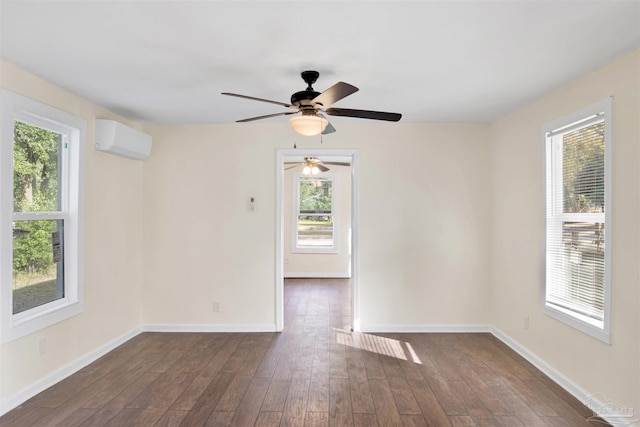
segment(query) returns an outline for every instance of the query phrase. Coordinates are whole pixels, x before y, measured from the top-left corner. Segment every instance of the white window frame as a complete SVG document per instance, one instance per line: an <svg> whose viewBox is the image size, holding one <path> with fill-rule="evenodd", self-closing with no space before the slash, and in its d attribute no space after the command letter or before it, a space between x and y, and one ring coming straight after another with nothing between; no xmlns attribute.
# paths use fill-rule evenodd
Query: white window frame
<svg viewBox="0 0 640 427"><path fill-rule="evenodd" d="M612 98L609 97L592 105L549 123L543 126L543 139L546 151L546 241L548 246L546 250L546 268L550 268L553 263L557 266L559 262L552 254L549 248L554 246L553 242L562 239L562 221L589 222L600 222L605 224L605 233L604 245L605 249L604 260L603 320L599 321L573 311L560 307L547 299L547 278L545 282L545 292L543 296L543 312L547 315L607 343L611 344L611 257L612 247L611 243L612 229L611 225L612 165ZM553 137L588 125L604 119L604 150L605 208L603 213L563 213L562 190L562 154L553 153L555 146Z"/></svg>
<svg viewBox="0 0 640 427"><path fill-rule="evenodd" d="M328 180L332 181L332 202L333 236L333 246L298 246L298 221L300 201L300 178L310 179L315 177L302 174L293 174L294 181L293 186L295 192L293 199L293 224L291 253L319 253L332 254L339 253L339 208L338 204L339 196L339 176L335 174L323 174L317 178Z"/></svg>
<svg viewBox="0 0 640 427"><path fill-rule="evenodd" d="M0 253L0 343L5 343L35 332L83 312L83 215L86 124L85 120L10 91L2 89L2 133L0 137L0 187L1 191L0 204L0 241L2 249ZM31 220L34 219L64 219L64 294L62 298L13 315L12 270L13 243L12 234L12 223L16 220ZM14 124L16 120L55 132L62 135L67 147L62 155L63 166L62 197L62 212L13 213L13 156Z"/></svg>

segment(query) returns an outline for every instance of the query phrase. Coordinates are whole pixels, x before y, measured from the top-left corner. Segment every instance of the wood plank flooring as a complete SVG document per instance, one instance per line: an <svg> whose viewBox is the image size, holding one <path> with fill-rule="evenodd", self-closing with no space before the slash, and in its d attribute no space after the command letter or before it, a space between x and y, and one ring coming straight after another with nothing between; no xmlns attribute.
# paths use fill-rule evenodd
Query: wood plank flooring
<svg viewBox="0 0 640 427"><path fill-rule="evenodd" d="M381 426L599 426L607 424L589 422L592 412L491 334L355 334L350 332L350 289L348 280L327 279L289 280L285 285L285 331L281 333L143 333L0 418L0 426Z"/></svg>

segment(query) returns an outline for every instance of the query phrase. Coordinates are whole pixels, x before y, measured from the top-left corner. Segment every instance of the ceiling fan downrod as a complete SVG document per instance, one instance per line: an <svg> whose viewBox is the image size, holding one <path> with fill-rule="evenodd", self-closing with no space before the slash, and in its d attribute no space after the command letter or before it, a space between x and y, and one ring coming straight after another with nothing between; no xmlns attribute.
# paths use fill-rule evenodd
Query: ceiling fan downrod
<svg viewBox="0 0 640 427"><path fill-rule="evenodd" d="M301 74L302 79L308 84L307 91L313 91L312 85L316 82L319 76L319 72L310 70L306 71L303 71Z"/></svg>

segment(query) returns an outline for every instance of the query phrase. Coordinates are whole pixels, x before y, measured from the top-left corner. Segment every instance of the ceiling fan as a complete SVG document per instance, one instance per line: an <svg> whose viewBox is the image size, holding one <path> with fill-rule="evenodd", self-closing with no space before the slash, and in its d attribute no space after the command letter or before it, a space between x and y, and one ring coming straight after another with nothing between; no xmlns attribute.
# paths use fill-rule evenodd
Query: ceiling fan
<svg viewBox="0 0 640 427"><path fill-rule="evenodd" d="M301 76L308 86L305 90L292 94L290 103L275 101L227 92L223 92L222 95L232 96L247 99L275 104L292 109L283 112L237 120L237 122L246 122L286 115L297 115L289 120L295 131L303 135L311 136L321 134L327 134L335 132L335 128L330 124L325 115L334 116L340 116L398 122L402 114L395 113L355 109L335 108L327 108L332 104L358 91L357 87L343 82L339 82L321 93L314 90L312 86L320 75L318 71L302 71Z"/></svg>
<svg viewBox="0 0 640 427"><path fill-rule="evenodd" d="M318 158L312 157L305 157L303 162L285 162L284 165L293 165L284 169L287 170L300 166L304 166L301 172L305 175L316 175L322 172L326 172L330 170L325 164L331 165L344 166L351 166L351 163L347 162L324 162Z"/></svg>

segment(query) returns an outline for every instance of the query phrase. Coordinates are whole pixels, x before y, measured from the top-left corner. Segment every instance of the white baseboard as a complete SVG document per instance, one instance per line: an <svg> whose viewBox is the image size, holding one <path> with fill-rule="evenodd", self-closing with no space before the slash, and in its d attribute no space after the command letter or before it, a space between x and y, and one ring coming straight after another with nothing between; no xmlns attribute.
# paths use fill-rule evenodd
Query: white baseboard
<svg viewBox="0 0 640 427"><path fill-rule="evenodd" d="M614 402L609 401L603 396L597 394L589 393L550 366L535 354L514 340L499 329L489 325L366 325L361 328L361 332L370 333L491 333L557 383L564 389L586 405L598 415L614 426L625 426L638 427L638 420L633 417L633 413L620 415L624 408L617 408ZM57 370L0 402L0 416L15 408L34 396L78 371L125 342L143 332L276 332L275 324L222 324L200 325L150 324L133 329L69 364Z"/></svg>
<svg viewBox="0 0 640 427"><path fill-rule="evenodd" d="M365 325L360 327L360 332L369 333L490 333L511 348L594 412L594 415L599 416L612 425L618 427L626 426L631 427L639 427L638 419L634 417L633 410L622 408L615 402L608 400L605 396L588 392L563 375L545 362L534 353L514 340L496 327L489 325Z"/></svg>
<svg viewBox="0 0 640 427"><path fill-rule="evenodd" d="M486 325L477 325L471 324L473 325L360 325L360 332L367 333L483 333L490 332L490 326Z"/></svg>
<svg viewBox="0 0 640 427"><path fill-rule="evenodd" d="M215 332L219 333L230 332L236 332L240 333L245 332L276 332L276 324L150 324L143 326L143 331L148 332Z"/></svg>
<svg viewBox="0 0 640 427"><path fill-rule="evenodd" d="M138 327L133 329L122 335L112 340L99 348L88 353L65 366L49 374L10 397L0 401L0 416L17 407L29 399L78 371L137 335L142 332L142 328Z"/></svg>
<svg viewBox="0 0 640 427"><path fill-rule="evenodd" d="M283 275L284 278L336 278L341 279L339 278L347 279L352 277L349 273L343 273L337 272L339 273L307 272L284 272Z"/></svg>
<svg viewBox="0 0 640 427"><path fill-rule="evenodd" d="M633 410L628 414L622 414L625 410L614 402L607 400L605 396L588 392L549 365L528 349L497 328L492 326L489 331L496 337L533 365L594 412L594 415L598 415L614 426L623 426L638 427L638 419L633 417Z"/></svg>
<svg viewBox="0 0 640 427"><path fill-rule="evenodd" d="M193 325L154 324L150 325L144 325L129 331L95 350L90 352L69 364L42 378L12 396L0 401L0 416L17 407L31 398L78 371L142 332L276 332L275 324L239 324Z"/></svg>
<svg viewBox="0 0 640 427"><path fill-rule="evenodd" d="M588 397L588 393L564 376L562 375L536 355L525 347L521 345L496 327L491 327L491 333L516 352L521 356L531 363L537 368L563 387L567 391L575 397L584 401L584 398Z"/></svg>

